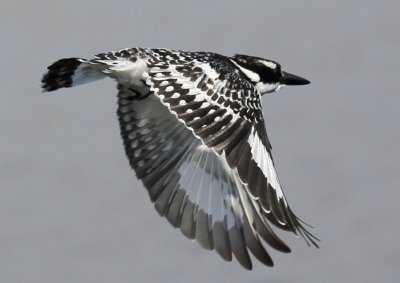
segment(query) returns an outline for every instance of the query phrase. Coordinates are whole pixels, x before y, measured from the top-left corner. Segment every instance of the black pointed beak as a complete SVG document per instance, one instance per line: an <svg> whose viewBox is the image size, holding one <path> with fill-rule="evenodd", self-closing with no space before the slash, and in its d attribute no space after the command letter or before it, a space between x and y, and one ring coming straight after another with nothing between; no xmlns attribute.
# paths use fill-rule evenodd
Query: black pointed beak
<svg viewBox="0 0 400 283"><path fill-rule="evenodd" d="M280 83L286 85L306 85L310 83L311 82L304 78L285 72L281 72L283 73L283 77L281 79Z"/></svg>

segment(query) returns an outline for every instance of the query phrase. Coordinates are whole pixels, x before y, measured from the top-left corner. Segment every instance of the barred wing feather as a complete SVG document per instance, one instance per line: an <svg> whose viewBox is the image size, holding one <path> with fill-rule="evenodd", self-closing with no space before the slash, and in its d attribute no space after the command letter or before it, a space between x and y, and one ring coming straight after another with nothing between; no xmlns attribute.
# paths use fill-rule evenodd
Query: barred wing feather
<svg viewBox="0 0 400 283"><path fill-rule="evenodd" d="M251 268L251 262L247 248L261 261L268 265L272 265L272 261L262 245L259 235L266 241L277 249L287 252L288 248L274 233L266 223L257 204L252 204L252 200L248 195L245 187L221 157L205 146L157 100L152 98L144 100L132 102L120 96L119 101L118 114L126 151L131 165L138 175L143 181L158 212L167 218L174 227L180 227L181 231L189 238L195 238L204 248L214 249L226 260L232 260L232 252L245 268Z"/></svg>
<svg viewBox="0 0 400 283"><path fill-rule="evenodd" d="M300 221L292 212L282 191L271 154L271 147L268 140L261 108L260 95L255 88L238 74L232 72L229 77L220 75L209 63L197 62L190 65L165 65L164 61L154 62L154 67L150 68L147 83L153 92L168 109L208 148L213 150L221 159L225 159L229 166L246 190L247 195L262 209L261 214L277 226L303 236L307 242L316 245L315 239L303 226Z"/></svg>

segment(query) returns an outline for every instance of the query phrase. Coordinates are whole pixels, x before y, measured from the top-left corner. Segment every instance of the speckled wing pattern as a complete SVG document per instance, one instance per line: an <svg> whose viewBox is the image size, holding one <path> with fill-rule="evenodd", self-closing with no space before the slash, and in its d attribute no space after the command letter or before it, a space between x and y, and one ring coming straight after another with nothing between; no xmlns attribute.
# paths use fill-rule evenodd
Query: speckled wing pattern
<svg viewBox="0 0 400 283"><path fill-rule="evenodd" d="M157 211L188 237L197 240L205 249L214 249L226 260L232 260L232 253L245 268L251 269L252 265L248 250L264 264L272 266L273 262L262 244L263 240L274 248L283 252L291 251L278 237L271 228L270 222L281 228L302 235L306 242L316 245L315 238L303 226L301 222L292 212L282 191L274 166L261 108L260 94L228 57L206 52L186 52L163 49L130 48L96 55L94 59L66 58L51 64L42 80L44 90L51 91L63 87L69 87L107 77L115 79L118 83L118 116L126 153L132 167L147 189Z"/></svg>
<svg viewBox="0 0 400 283"><path fill-rule="evenodd" d="M262 245L259 236L278 250L288 252L289 248L275 235L267 221L267 219L279 227L300 234L314 244L313 238L304 228L290 209L280 187L273 164L261 109L260 94L222 56L211 53L186 53L160 49L148 51L142 56L147 59L148 72L146 83L158 101L153 98L131 102L125 99L129 94L119 92L119 114L122 134L130 163L149 191L151 198L160 214L166 216L175 227L180 227L183 233L190 238L196 238L203 247L216 250L225 260L231 260L231 251L245 268L251 268L251 262L246 247L261 261L268 265L272 265L272 261Z"/></svg>

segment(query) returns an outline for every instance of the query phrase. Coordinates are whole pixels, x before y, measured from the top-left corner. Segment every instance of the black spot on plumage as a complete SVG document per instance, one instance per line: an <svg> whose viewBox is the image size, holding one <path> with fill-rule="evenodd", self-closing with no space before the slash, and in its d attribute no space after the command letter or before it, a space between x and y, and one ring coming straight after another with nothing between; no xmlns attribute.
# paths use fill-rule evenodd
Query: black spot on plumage
<svg viewBox="0 0 400 283"><path fill-rule="evenodd" d="M211 98L214 102L215 101L218 99L219 95L216 93L215 92Z"/></svg>
<svg viewBox="0 0 400 283"><path fill-rule="evenodd" d="M170 67L167 65L157 65L157 68L162 69L160 70L167 69Z"/></svg>
<svg viewBox="0 0 400 283"><path fill-rule="evenodd" d="M197 85L197 88L202 89L205 85L206 87L206 83L204 81L200 81Z"/></svg>
<svg viewBox="0 0 400 283"><path fill-rule="evenodd" d="M200 76L202 74L192 74L190 78L190 81L193 82L197 80Z"/></svg>
<svg viewBox="0 0 400 283"><path fill-rule="evenodd" d="M202 73L203 72L202 68L198 67L194 67L192 70L193 72Z"/></svg>
<svg viewBox="0 0 400 283"><path fill-rule="evenodd" d="M230 107L232 105L232 101L229 99L225 100L225 101L223 105L225 107Z"/></svg>
<svg viewBox="0 0 400 283"><path fill-rule="evenodd" d="M246 116L247 118L247 109L243 107L241 107L239 114L240 116L245 117Z"/></svg>
<svg viewBox="0 0 400 283"><path fill-rule="evenodd" d="M235 101L232 101L231 107L235 112L236 113L240 111L241 109L241 105L237 102L239 101L233 100Z"/></svg>
<svg viewBox="0 0 400 283"><path fill-rule="evenodd" d="M222 96L220 96L217 101L220 105L221 104L225 101L225 98Z"/></svg>
<svg viewBox="0 0 400 283"><path fill-rule="evenodd" d="M115 56L118 57L127 58L131 57L129 51L125 49L123 50L121 50L115 53Z"/></svg>
<svg viewBox="0 0 400 283"><path fill-rule="evenodd" d="M189 73L191 71L190 67L186 66L180 66L176 67L176 69L177 71L186 74L184 73Z"/></svg>

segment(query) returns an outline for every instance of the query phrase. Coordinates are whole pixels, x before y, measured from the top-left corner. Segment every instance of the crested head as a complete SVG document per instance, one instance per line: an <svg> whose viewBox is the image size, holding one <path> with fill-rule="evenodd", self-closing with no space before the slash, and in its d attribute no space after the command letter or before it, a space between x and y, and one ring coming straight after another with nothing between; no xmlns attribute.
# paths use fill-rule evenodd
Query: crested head
<svg viewBox="0 0 400 283"><path fill-rule="evenodd" d="M302 78L282 71L280 64L276 62L271 60L258 57L251 56L245 55L234 55L231 60L256 88L261 94L277 91L283 86L288 85L302 85L311 83L307 80Z"/></svg>

